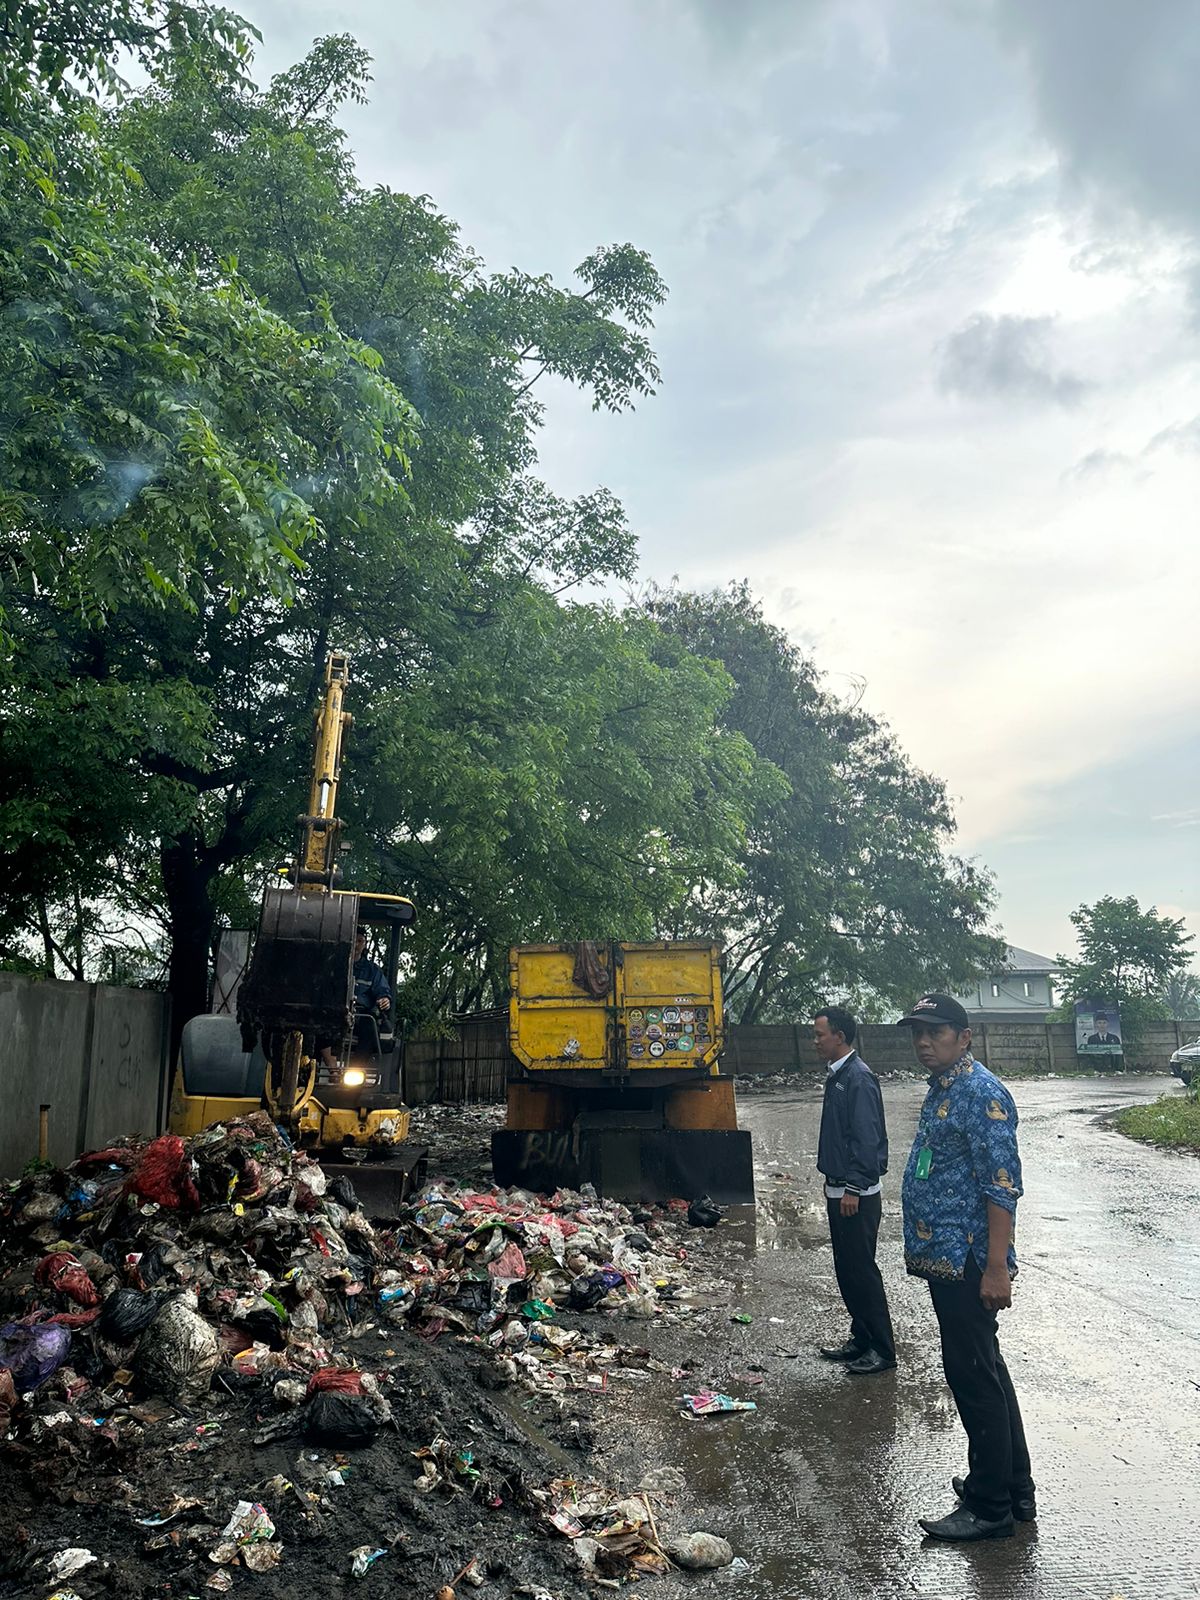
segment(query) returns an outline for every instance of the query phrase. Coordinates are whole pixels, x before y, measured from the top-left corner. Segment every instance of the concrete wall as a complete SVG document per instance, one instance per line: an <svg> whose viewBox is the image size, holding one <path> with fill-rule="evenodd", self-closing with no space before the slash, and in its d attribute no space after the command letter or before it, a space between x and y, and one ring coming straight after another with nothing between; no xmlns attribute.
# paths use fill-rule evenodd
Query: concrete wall
<svg viewBox="0 0 1200 1600"><path fill-rule="evenodd" d="M125 1134L155 1134L161 1129L165 1106L168 1001L165 995L144 991L61 981L42 981L0 973L0 1037L3 1053L3 1113L0 1117L0 1179L15 1176L38 1152L39 1106L49 1105L49 1158L64 1165L83 1151Z"/></svg>
<svg viewBox="0 0 1200 1600"><path fill-rule="evenodd" d="M973 1052L1002 1077L1097 1070L1167 1072L1171 1052L1200 1033L1200 1022L1166 1023L1149 1028L1121 1062L1077 1057L1072 1025L1024 1021L980 1024L973 1030ZM407 1044L405 1098L410 1102L502 1100L510 1062L505 1021L465 1023L445 1037L416 1035ZM812 1046L810 1024L731 1027L721 1067L731 1075L764 1076L788 1073L819 1075L824 1069ZM907 1031L888 1025L864 1025L858 1045L865 1059L880 1073L918 1071Z"/></svg>

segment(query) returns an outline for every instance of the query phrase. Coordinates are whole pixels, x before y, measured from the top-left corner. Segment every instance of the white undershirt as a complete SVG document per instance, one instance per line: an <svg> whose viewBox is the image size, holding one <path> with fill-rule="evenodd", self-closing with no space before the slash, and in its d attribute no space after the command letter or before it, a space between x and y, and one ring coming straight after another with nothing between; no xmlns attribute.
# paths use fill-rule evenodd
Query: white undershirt
<svg viewBox="0 0 1200 1600"><path fill-rule="evenodd" d="M824 1192L827 1199L841 1199L846 1192L844 1186L836 1186L825 1183ZM830 1076L841 1068L854 1052L853 1048L836 1061L829 1064L827 1072ZM872 1187L858 1191L859 1195L872 1195L881 1192L881 1182L876 1182Z"/></svg>

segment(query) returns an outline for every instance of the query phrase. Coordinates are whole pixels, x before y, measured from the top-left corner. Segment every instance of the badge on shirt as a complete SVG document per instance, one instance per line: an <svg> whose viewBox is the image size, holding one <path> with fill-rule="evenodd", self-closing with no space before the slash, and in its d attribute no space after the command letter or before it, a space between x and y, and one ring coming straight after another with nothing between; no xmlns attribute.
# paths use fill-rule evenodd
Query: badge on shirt
<svg viewBox="0 0 1200 1600"><path fill-rule="evenodd" d="M918 1179L923 1180L928 1178L932 1164L932 1149L928 1146L924 1146L919 1152L914 1175Z"/></svg>

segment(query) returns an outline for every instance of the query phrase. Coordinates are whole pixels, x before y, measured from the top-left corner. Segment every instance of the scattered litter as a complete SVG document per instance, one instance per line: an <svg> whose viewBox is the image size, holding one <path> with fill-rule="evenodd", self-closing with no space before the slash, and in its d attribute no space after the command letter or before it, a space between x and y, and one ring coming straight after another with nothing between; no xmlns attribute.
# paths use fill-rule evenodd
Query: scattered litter
<svg viewBox="0 0 1200 1600"><path fill-rule="evenodd" d="M737 1323L747 1325L753 1323L754 1318L751 1314L743 1312L731 1314L731 1321Z"/></svg>
<svg viewBox="0 0 1200 1600"><path fill-rule="evenodd" d="M734 1559L732 1548L724 1538L705 1532L697 1532L668 1539L665 1553L679 1566L687 1570L711 1570L730 1566Z"/></svg>
<svg viewBox="0 0 1200 1600"><path fill-rule="evenodd" d="M710 1391L703 1391L694 1395L686 1394L682 1396L683 1413L695 1416L705 1416L714 1414L736 1412L753 1412L758 1409L755 1402L736 1399L726 1394Z"/></svg>
<svg viewBox="0 0 1200 1600"><path fill-rule="evenodd" d="M690 1226L709 1228L717 1226L721 1219L723 1213L706 1193L692 1202L687 1209L687 1219Z"/></svg>
<svg viewBox="0 0 1200 1600"><path fill-rule="evenodd" d="M0 1366L11 1371L13 1385L18 1393L25 1394L37 1390L65 1361L71 1342L71 1332L66 1328L47 1321L27 1321L11 1322L0 1328Z"/></svg>
<svg viewBox="0 0 1200 1600"><path fill-rule="evenodd" d="M395 1526L377 1525L382 1451L393 1475L415 1430L429 1420L426 1447L413 1452L413 1487L443 1527L456 1501L470 1518L498 1516L505 1540L530 1510L601 1588L669 1571L664 1503L686 1487L677 1467L647 1475L636 1495L560 1480L544 1490L525 1464L540 1453L472 1427L472 1404L460 1404L462 1382L527 1391L523 1404L555 1440L589 1451L588 1393L601 1408L668 1369L637 1341L639 1320L680 1322L721 1303L679 1244L688 1204L630 1208L586 1188L549 1195L439 1180L403 1201L384 1225L369 1221L344 1178L331 1178L257 1111L186 1139L124 1140L61 1169L39 1168L0 1186L0 1463L23 1476L35 1508L50 1504L36 1533L52 1581L62 1584L80 1568L49 1566L51 1504L108 1505L125 1516L131 1549L112 1557L114 1588L145 1593L149 1558L175 1593L224 1593L289 1561L275 1524L304 1542L331 1539L349 1504L373 1508L361 1531L377 1540L335 1558L359 1578L403 1540ZM467 1130L477 1165L491 1108L423 1108L419 1115ZM487 1584L495 1550L485 1544L447 1586L461 1595ZM436 1559L413 1540L402 1585L432 1596L444 1578L418 1566ZM536 1592L543 1540L530 1540L509 1583ZM251 1446L287 1441L291 1467L253 1468ZM295 1561L290 1586L302 1587L308 1562ZM376 1456L350 1465L349 1452L374 1446ZM56 1559L99 1560L72 1548ZM214 1504L213 1485L232 1492Z"/></svg>
<svg viewBox="0 0 1200 1600"><path fill-rule="evenodd" d="M357 1578L363 1578L374 1563L384 1557L387 1553L386 1548L363 1545L350 1552L351 1565L350 1570L350 1576Z"/></svg>
<svg viewBox="0 0 1200 1600"><path fill-rule="evenodd" d="M98 1560L90 1549L79 1547L70 1547L59 1552L49 1560L48 1567L51 1580L57 1582L70 1578Z"/></svg>
<svg viewBox="0 0 1200 1600"><path fill-rule="evenodd" d="M263 1504L239 1501L222 1532L222 1538L233 1540L239 1544L246 1544L256 1541L273 1539L275 1532L274 1524Z"/></svg>

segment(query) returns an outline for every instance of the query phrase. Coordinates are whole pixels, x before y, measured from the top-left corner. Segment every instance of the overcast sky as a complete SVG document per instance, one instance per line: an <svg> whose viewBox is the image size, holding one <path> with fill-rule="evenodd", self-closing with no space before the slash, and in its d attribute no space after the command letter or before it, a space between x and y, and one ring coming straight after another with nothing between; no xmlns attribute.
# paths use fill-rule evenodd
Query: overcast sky
<svg viewBox="0 0 1200 1600"><path fill-rule="evenodd" d="M568 393L552 395L542 470L563 491L606 484L626 502L649 577L699 587L749 577L773 618L814 654L836 693L858 693L954 795L962 846L997 871L1002 925L1011 942L1052 955L1073 945L1068 912L1106 893L1133 894L1200 927L1200 543L1196 535L1200 434L1200 11L1191 0L613 0L310 0L240 0L264 36L261 71L287 66L322 32L351 30L376 59L372 102L344 116L363 180L430 194L492 266L568 275L597 244L629 240L648 250L672 289L655 334L665 378L660 394L629 417L600 418Z"/></svg>

